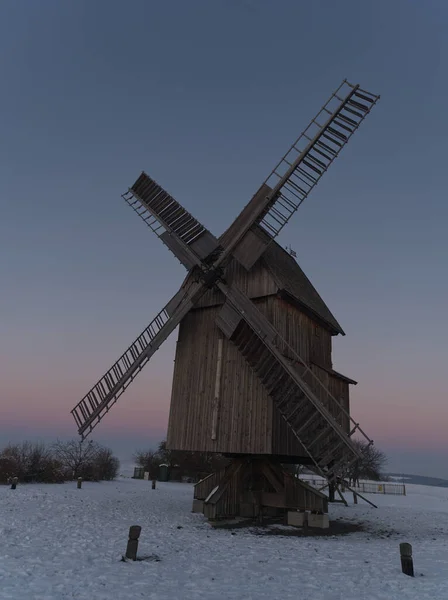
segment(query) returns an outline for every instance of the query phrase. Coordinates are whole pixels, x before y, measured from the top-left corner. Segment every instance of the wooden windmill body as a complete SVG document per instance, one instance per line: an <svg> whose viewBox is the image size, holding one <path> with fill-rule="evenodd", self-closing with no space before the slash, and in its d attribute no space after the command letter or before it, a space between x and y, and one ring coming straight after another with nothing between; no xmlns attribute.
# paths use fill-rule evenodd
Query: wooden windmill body
<svg viewBox="0 0 448 600"><path fill-rule="evenodd" d="M240 454L281 456L284 462L310 463L310 459L284 419L258 377L234 344L221 331L216 322L226 298L220 291L211 290L205 294L180 324L176 350L167 444L171 449ZM332 369L332 336L345 333L293 257L274 241L249 272L234 259L225 271L226 281L237 285L256 305L277 330L339 401L347 413L349 412L349 383L356 383ZM342 410L336 418L348 434L349 422ZM319 395L321 387L314 381L310 381L311 388ZM228 232L219 240L225 242ZM321 400L326 401L324 393Z"/></svg>
<svg viewBox="0 0 448 600"><path fill-rule="evenodd" d="M332 369L332 336L344 332L294 259L274 241L276 237L380 98L344 81L281 160L228 230L218 240L153 179L142 173L123 198L190 272L180 289L111 368L72 410L80 434L85 438L111 408L167 337L179 326L167 443L172 449L223 453L234 459L224 471L212 474L195 486L195 498L208 518L241 515L255 516L267 511L306 509L325 512L327 497L282 470L282 462L304 463L334 485L343 478L352 462L359 459L359 451L351 438L356 432L365 435L349 414L349 383L355 383Z"/></svg>

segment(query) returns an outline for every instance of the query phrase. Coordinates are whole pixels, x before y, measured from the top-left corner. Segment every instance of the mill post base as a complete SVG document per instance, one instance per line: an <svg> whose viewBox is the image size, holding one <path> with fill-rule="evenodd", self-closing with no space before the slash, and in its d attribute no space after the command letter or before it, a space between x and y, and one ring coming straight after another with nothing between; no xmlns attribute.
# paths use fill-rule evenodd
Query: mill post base
<svg viewBox="0 0 448 600"><path fill-rule="evenodd" d="M196 484L194 490L194 497L195 501L203 501L202 512L209 520L226 519L238 517L255 518L283 516L287 511L306 510L321 514L328 513L328 497L283 469L279 461L271 457L249 456L234 458L226 468L210 475Z"/></svg>

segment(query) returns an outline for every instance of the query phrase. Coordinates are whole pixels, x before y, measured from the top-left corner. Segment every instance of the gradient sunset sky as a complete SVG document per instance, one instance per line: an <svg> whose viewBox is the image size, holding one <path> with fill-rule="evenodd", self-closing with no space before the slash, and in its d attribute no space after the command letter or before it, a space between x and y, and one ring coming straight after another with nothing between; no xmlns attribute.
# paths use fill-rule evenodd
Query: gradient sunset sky
<svg viewBox="0 0 448 600"><path fill-rule="evenodd" d="M334 368L360 382L352 391L352 414L389 457L389 470L448 477L447 319L448 289L448 190L446 161L448 132L448 4L443 0L312 1L210 0L157 1L143 0L20 0L0 3L1 124L0 129L0 407L0 444L27 438L47 440L77 436L70 410L176 291L184 275L183 268L119 197L144 169L217 235L232 221L275 164L344 77L381 96L381 101L280 237L280 244L293 246L299 262L345 330L347 337L334 339ZM124 459L137 448L156 444L166 433L176 335L172 336L95 432L94 438L109 445Z"/></svg>

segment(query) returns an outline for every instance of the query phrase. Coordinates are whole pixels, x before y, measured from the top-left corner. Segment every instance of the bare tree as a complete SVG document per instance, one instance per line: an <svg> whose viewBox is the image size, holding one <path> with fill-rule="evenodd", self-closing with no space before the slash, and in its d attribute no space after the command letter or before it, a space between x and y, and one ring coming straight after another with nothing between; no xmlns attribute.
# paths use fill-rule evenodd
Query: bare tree
<svg viewBox="0 0 448 600"><path fill-rule="evenodd" d="M89 480L113 480L118 473L119 462L110 449L101 446L95 442L82 443L75 440L64 442L59 440L50 447L40 443L25 442L18 444L10 444L0 451L0 482L6 482L13 477L18 477L21 482L61 483L66 480L81 476Z"/></svg>
<svg viewBox="0 0 448 600"><path fill-rule="evenodd" d="M168 465L171 469L176 468L179 474L195 479L222 469L229 463L228 459L221 455L214 453L171 450L167 449L166 445L166 441L161 441L156 451L152 450L148 450L144 451L140 450L134 453L133 458L137 464L149 472L151 476L157 476L159 465L163 463Z"/></svg>
<svg viewBox="0 0 448 600"><path fill-rule="evenodd" d="M53 451L55 456L61 463L63 467L68 473L73 478L86 475L86 471L90 470L101 448L97 443L91 440L86 443L75 440L65 441L58 440L53 446Z"/></svg>
<svg viewBox="0 0 448 600"><path fill-rule="evenodd" d="M354 440L354 443L357 449L362 453L362 457L353 463L349 471L349 481L356 486L361 478L379 481L382 477L381 472L387 462L387 458L386 455L372 444L358 440Z"/></svg>
<svg viewBox="0 0 448 600"><path fill-rule="evenodd" d="M118 474L120 464L118 458L115 457L110 449L106 448L100 448L94 458L93 469L94 479L110 481L115 479Z"/></svg>
<svg viewBox="0 0 448 600"><path fill-rule="evenodd" d="M139 450L134 453L132 457L135 462L138 466L143 468L151 474L156 474L158 466L161 462L161 458L156 451L150 450Z"/></svg>

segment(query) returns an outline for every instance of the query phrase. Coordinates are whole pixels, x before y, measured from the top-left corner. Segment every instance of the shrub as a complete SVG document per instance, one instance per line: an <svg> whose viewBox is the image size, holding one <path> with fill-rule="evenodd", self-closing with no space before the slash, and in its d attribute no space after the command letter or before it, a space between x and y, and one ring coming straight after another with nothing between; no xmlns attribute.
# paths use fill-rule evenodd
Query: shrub
<svg viewBox="0 0 448 600"><path fill-rule="evenodd" d="M7 483L10 478L18 477L21 482L59 483L79 477L90 481L112 480L118 475L119 462L110 449L105 448L94 442L83 443L73 440L66 442L58 441L50 447L39 443L24 442L20 444L10 444L0 451L0 483Z"/></svg>
<svg viewBox="0 0 448 600"><path fill-rule="evenodd" d="M166 441L162 441L159 445L156 451L150 450L144 451L140 450L134 453L133 457L137 465L142 467L150 473L150 478L157 477L160 463L167 464L171 469L175 467L179 477L185 476L193 480L197 480L209 474L222 469L229 464L229 460L220 454L203 452L168 450L166 446Z"/></svg>
<svg viewBox="0 0 448 600"><path fill-rule="evenodd" d="M96 479L110 481L116 478L118 474L120 464L117 458L113 456L112 451L107 448L100 448L95 457L93 464L93 471Z"/></svg>
<svg viewBox="0 0 448 600"><path fill-rule="evenodd" d="M61 464L54 458L50 449L43 444L37 443L24 442L20 444L10 444L0 452L0 481L6 483L10 477L18 477L20 481L27 482L60 482L62 479Z"/></svg>

